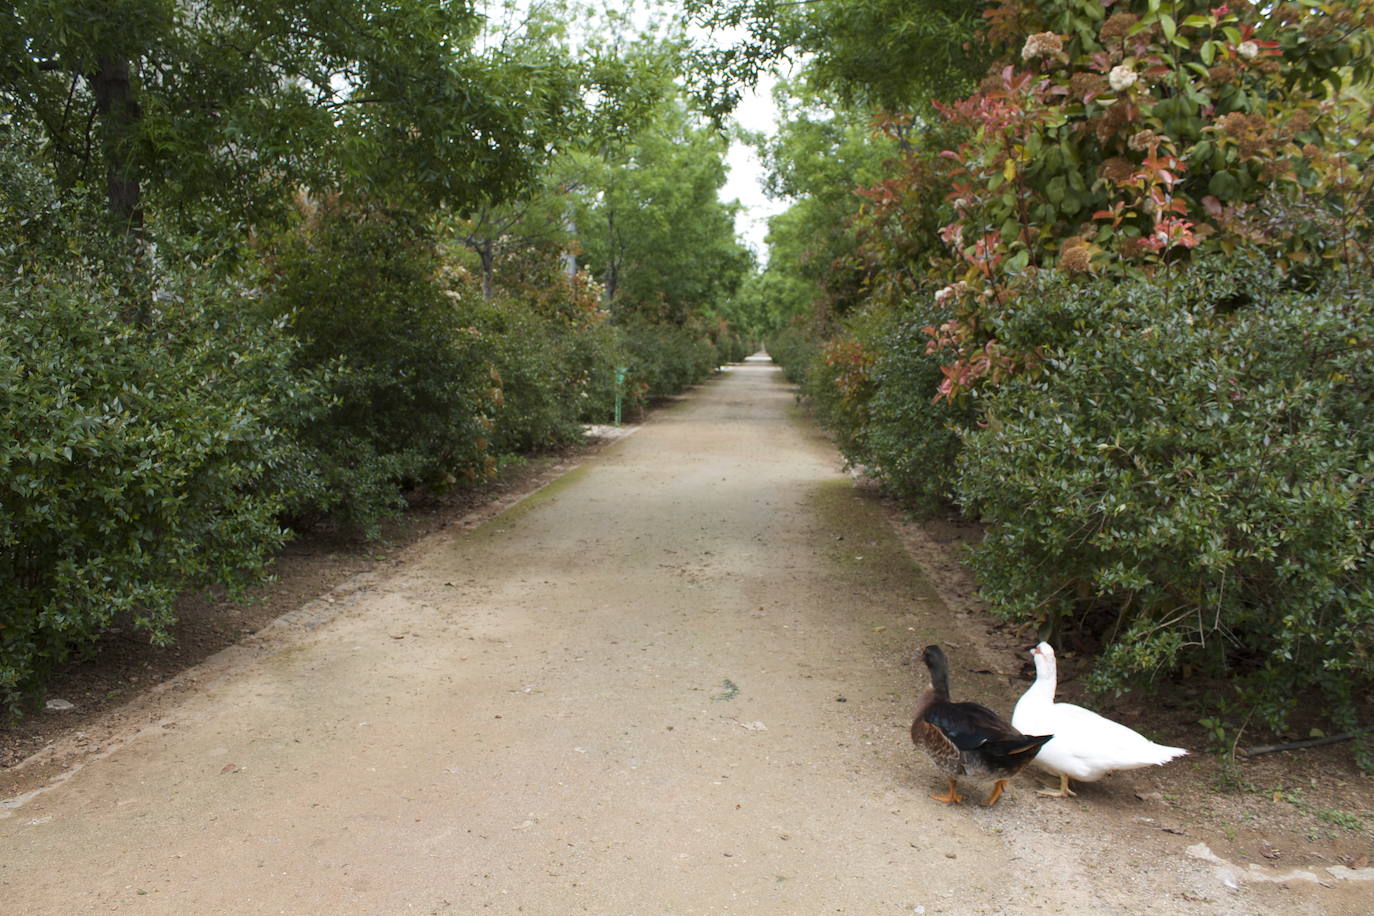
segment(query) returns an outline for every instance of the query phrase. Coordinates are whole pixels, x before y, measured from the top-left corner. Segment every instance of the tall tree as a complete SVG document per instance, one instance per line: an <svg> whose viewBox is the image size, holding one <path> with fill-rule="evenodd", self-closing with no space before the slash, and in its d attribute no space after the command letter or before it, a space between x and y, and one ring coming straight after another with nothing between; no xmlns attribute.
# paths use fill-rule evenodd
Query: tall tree
<svg viewBox="0 0 1374 916"><path fill-rule="evenodd" d="M482 19L465 0L195 0L18 0L0 13L0 108L6 119L32 124L45 138L45 149L63 187L104 184L108 211L119 231L138 233L150 208L196 226L251 223L282 204L297 184L340 184L355 179L423 202L461 207L506 195L526 182L544 161L553 134L578 104L579 79L529 44L473 51Z"/></svg>
<svg viewBox="0 0 1374 916"><path fill-rule="evenodd" d="M719 201L718 191L725 184L725 140L709 126L697 123L680 100L671 100L662 107L656 119L628 141L608 147L597 169L599 176L590 193L584 193L576 224L589 267L600 278L613 311L649 313L680 324L693 312L728 299L749 268L750 256L735 237L733 223L736 206Z"/></svg>
<svg viewBox="0 0 1374 916"><path fill-rule="evenodd" d="M761 73L787 62L804 62L817 84L849 104L861 104L892 111L923 107L931 98L948 99L971 87L988 63L987 53L974 39L985 4L953 0L913 3L905 0L686 0L685 8L697 24L710 31L742 36L727 46L700 44L693 54L693 85L717 114L729 111L737 103L741 86L754 84Z"/></svg>

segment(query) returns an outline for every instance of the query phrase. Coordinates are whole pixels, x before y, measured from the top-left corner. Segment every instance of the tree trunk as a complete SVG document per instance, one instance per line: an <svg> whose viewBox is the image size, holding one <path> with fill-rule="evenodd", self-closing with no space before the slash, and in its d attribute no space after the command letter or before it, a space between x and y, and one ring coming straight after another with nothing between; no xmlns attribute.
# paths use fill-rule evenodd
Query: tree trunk
<svg viewBox="0 0 1374 916"><path fill-rule="evenodd" d="M141 109L135 97L128 59L102 55L91 79L99 122L99 139L106 170L107 205L116 231L124 237L128 259L126 279L120 290L126 302L130 321L140 325L147 324L151 317L152 295L146 282L148 252L143 235L144 217L141 202L140 172L134 145L134 135L141 116Z"/></svg>
<svg viewBox="0 0 1374 916"><path fill-rule="evenodd" d="M604 301L608 305L614 301L618 286L619 274L617 265L618 259L618 253L616 242L614 211L608 208L607 215L607 262L604 274Z"/></svg>
<svg viewBox="0 0 1374 916"><path fill-rule="evenodd" d="M481 265L482 294L484 301L490 301L494 296L494 261L493 244L490 240L476 247Z"/></svg>
<svg viewBox="0 0 1374 916"><path fill-rule="evenodd" d="M106 169L107 200L110 213L124 232L133 236L140 236L143 226L143 217L139 171L133 147L133 133L141 117L141 109L133 93L128 60L102 55L92 80L97 112L101 122L101 143Z"/></svg>

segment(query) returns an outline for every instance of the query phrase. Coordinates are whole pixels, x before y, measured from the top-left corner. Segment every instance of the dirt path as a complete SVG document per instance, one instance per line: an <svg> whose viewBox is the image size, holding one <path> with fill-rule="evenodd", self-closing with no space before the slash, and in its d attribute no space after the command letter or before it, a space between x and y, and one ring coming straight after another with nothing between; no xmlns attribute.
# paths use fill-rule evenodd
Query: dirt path
<svg viewBox="0 0 1374 916"><path fill-rule="evenodd" d="M829 445L797 418L791 392L768 363L740 366L527 500L473 531L444 531L417 544L393 571L354 581L186 676L196 687L157 707L159 718L43 790L0 808L0 907L7 913L608 913L1367 913L1374 885L1333 873L1255 875L1207 858L1196 838L1166 832L1152 774L1072 804L1038 799L1024 777L997 808L945 807L925 797L943 784L905 736L909 707L925 675L908 661L914 647L940 640L954 659L955 692L1008 710L1016 691L973 670L987 663L978 622L947 611L872 501L858 497Z"/></svg>

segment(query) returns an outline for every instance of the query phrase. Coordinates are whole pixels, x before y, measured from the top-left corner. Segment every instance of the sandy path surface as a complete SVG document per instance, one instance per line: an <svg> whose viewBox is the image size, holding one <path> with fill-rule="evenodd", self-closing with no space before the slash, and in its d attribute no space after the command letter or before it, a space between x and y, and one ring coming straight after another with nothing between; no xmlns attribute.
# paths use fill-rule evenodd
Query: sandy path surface
<svg viewBox="0 0 1374 916"><path fill-rule="evenodd" d="M930 640L950 646L956 694L1009 710L1016 693L994 678L978 678L980 624L948 610L913 565L879 508L856 494L831 447L796 416L792 393L769 363L738 366L524 502L472 531L445 531L417 544L391 572L345 586L255 643L226 653L191 674L196 687L157 708L157 719L48 789L0 810L0 909L7 913L515 913L704 914L1124 912L1368 912L1371 886L1324 876L1257 880L1187 849L1198 841L1159 830L1129 788L1082 805L1037 799L1023 777L995 809L941 805L925 797L944 783L907 740L908 710L924 678L909 653Z"/></svg>

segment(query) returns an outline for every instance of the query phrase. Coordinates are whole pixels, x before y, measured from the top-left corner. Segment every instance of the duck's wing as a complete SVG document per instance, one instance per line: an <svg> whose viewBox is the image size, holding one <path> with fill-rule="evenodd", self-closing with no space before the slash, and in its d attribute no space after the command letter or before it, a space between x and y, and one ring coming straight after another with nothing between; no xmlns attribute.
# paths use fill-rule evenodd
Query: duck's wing
<svg viewBox="0 0 1374 916"><path fill-rule="evenodd" d="M926 711L925 720L940 730L954 746L963 751L973 750L989 742L1025 737L1009 723L990 709L980 704L969 702L948 702L934 704Z"/></svg>
<svg viewBox="0 0 1374 916"><path fill-rule="evenodd" d="M960 759L960 748L955 744L938 724L930 719L928 710L922 716L918 716L913 722L911 732L913 743L931 757L937 764L948 770L957 770Z"/></svg>
<svg viewBox="0 0 1374 916"><path fill-rule="evenodd" d="M1125 725L1073 704L1056 703L1053 708L1053 726L1055 734L1061 738L1065 748L1088 760L1098 769L1118 769L1163 763L1187 753L1185 749L1159 745Z"/></svg>

